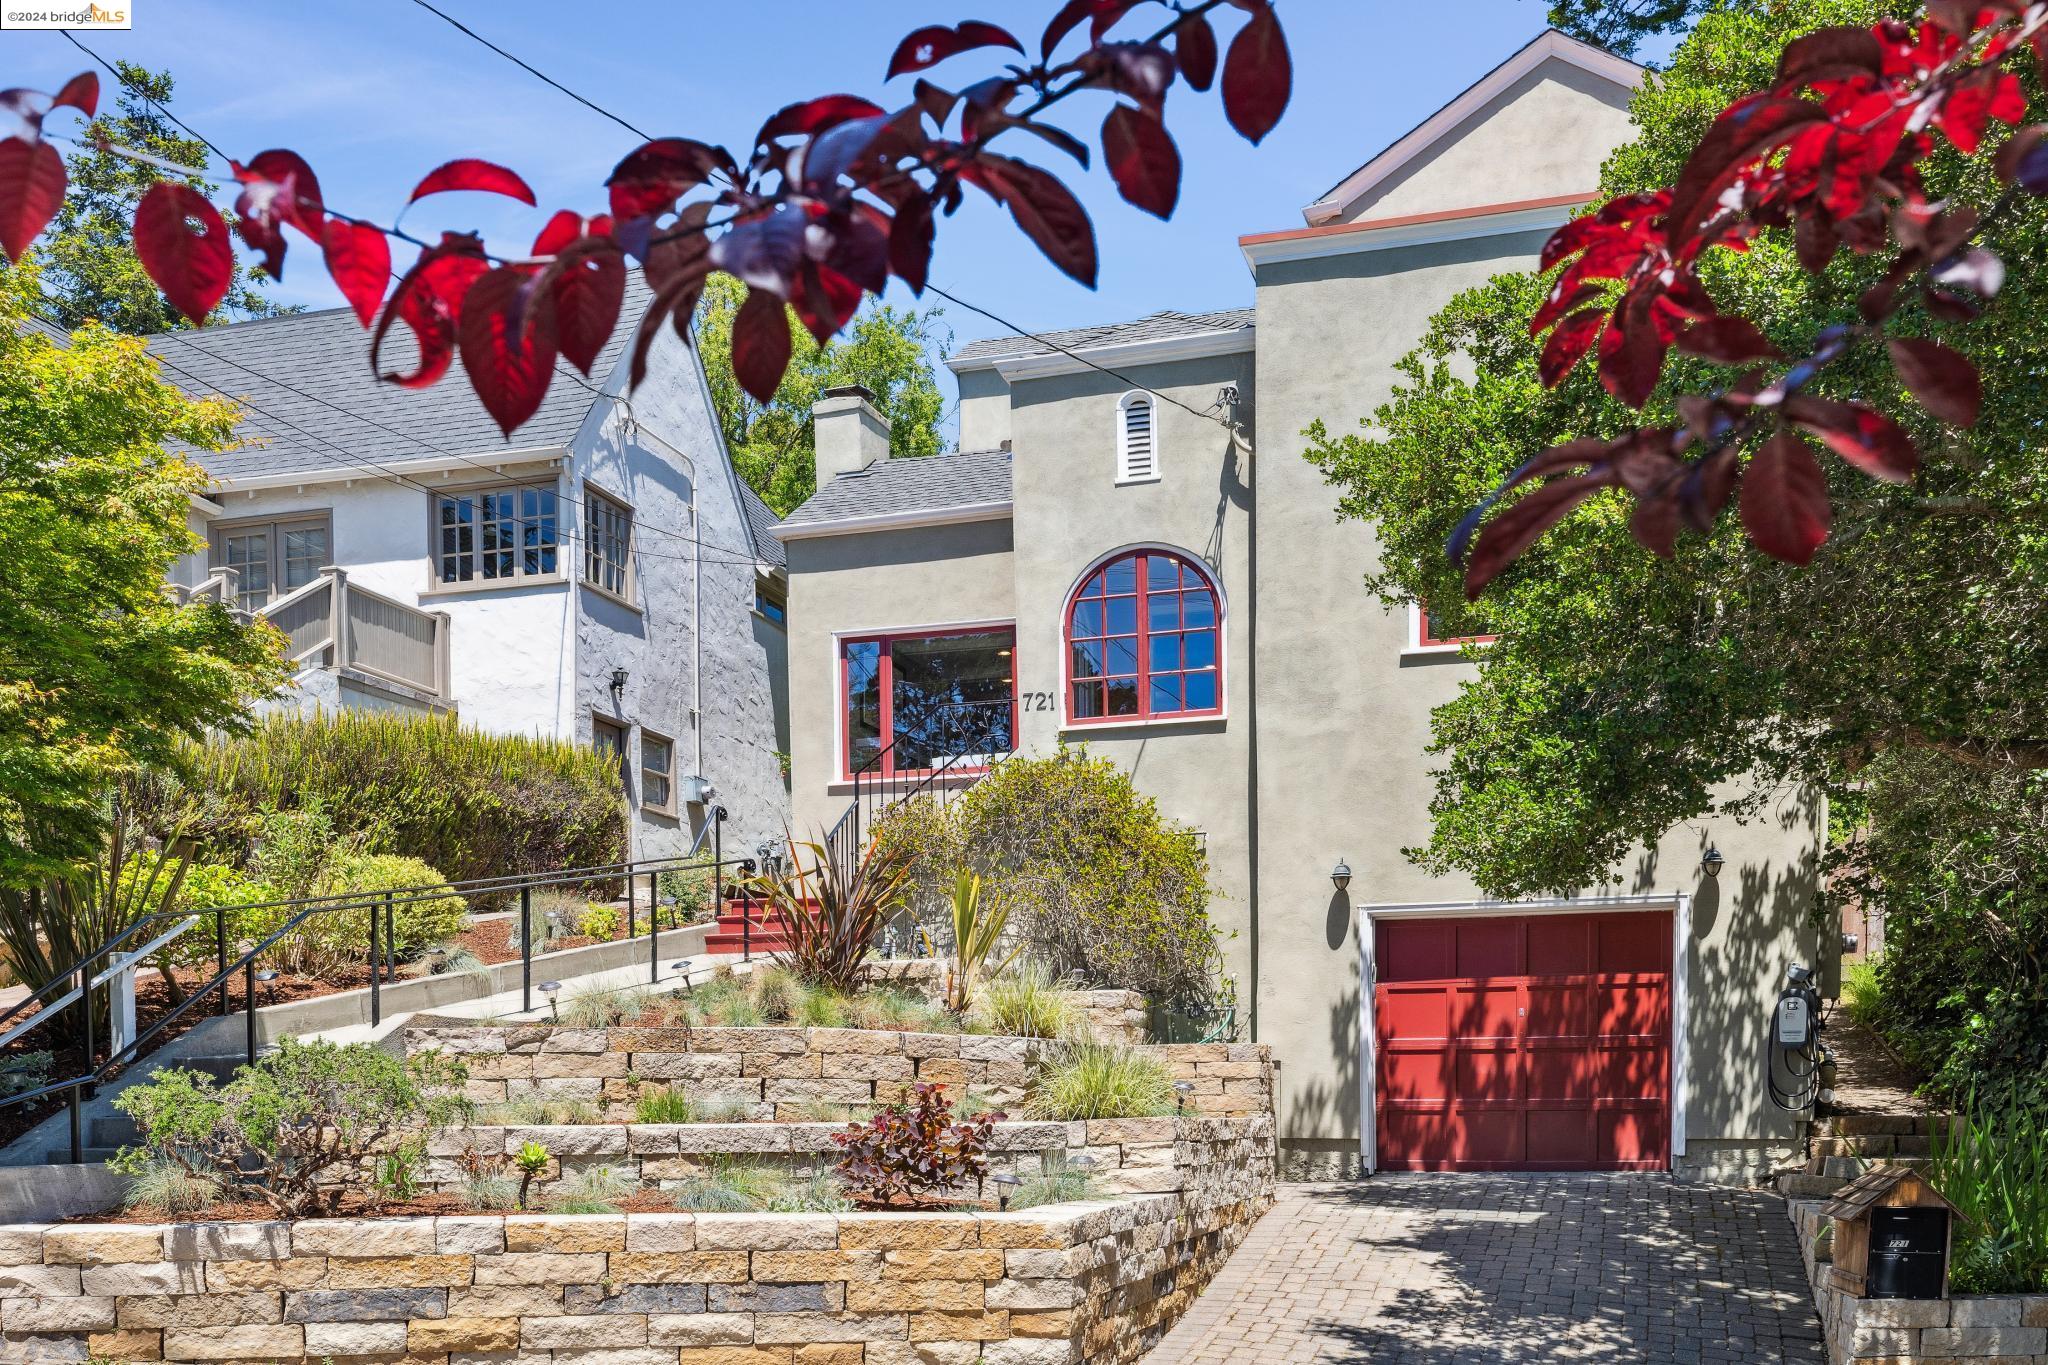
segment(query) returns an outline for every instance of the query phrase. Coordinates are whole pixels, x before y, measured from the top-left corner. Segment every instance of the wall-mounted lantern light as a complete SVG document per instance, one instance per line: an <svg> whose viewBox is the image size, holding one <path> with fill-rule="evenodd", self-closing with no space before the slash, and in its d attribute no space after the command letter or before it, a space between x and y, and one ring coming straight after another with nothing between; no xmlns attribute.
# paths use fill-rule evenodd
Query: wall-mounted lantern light
<svg viewBox="0 0 2048 1365"><path fill-rule="evenodd" d="M1716 879L1725 862L1725 856L1714 846L1710 845L1702 857L1701 867L1707 877Z"/></svg>
<svg viewBox="0 0 2048 1365"><path fill-rule="evenodd" d="M622 696L629 679L628 670L623 667L615 667L610 674L609 689L613 703L614 713L621 711Z"/></svg>
<svg viewBox="0 0 2048 1365"><path fill-rule="evenodd" d="M1347 890L1352 874L1352 870L1346 861L1340 857L1330 874L1333 885L1340 891Z"/></svg>

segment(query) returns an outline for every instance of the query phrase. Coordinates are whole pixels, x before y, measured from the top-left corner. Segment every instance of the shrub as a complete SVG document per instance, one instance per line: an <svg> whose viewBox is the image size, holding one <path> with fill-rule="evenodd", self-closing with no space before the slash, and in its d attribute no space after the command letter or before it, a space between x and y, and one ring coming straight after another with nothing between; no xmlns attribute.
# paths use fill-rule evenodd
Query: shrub
<svg viewBox="0 0 2048 1365"><path fill-rule="evenodd" d="M202 915L202 922L166 947L165 956L178 967L214 963L216 950L216 926L211 912L217 907L227 910L221 921L230 947L241 941L259 942L284 922L277 911L248 908L284 899L278 888L229 865L197 862L188 866L178 897L168 908Z"/></svg>
<svg viewBox="0 0 2048 1365"><path fill-rule="evenodd" d="M757 1165L739 1162L723 1157L715 1157L695 1175L686 1179L669 1192L678 1211L703 1212L749 1212L761 1210L780 1188L783 1181L782 1173Z"/></svg>
<svg viewBox="0 0 2048 1365"><path fill-rule="evenodd" d="M772 908L785 919L788 946L775 952L775 960L793 971L804 983L850 994L857 987L862 969L889 917L903 905L910 869L909 859L898 850L871 843L861 851L851 868L844 867L818 844L790 845L788 861L790 873L759 879L756 884ZM810 857L810 870L804 870L802 858Z"/></svg>
<svg viewBox="0 0 2048 1365"><path fill-rule="evenodd" d="M951 897L952 965L946 980L946 1006L956 1014L967 1011L982 976L998 976L1016 956L1022 945L1015 946L992 966L988 963L997 951L1007 925L1009 908L999 902L984 903L981 896L981 878L963 869L956 876Z"/></svg>
<svg viewBox="0 0 2048 1365"><path fill-rule="evenodd" d="M670 903L671 917L676 924L694 923L710 917L712 912L716 867L709 852L701 852L692 856L683 866L662 871L657 876L658 896Z"/></svg>
<svg viewBox="0 0 2048 1365"><path fill-rule="evenodd" d="M632 1186L607 1165L582 1170L565 1180L555 1192L550 1205L554 1213L590 1215L614 1214L619 1211L617 1201L631 1193Z"/></svg>
<svg viewBox="0 0 2048 1365"><path fill-rule="evenodd" d="M1034 1081L1026 1108L1031 1117L1047 1120L1070 1121L1160 1116L1175 1112L1171 1076L1156 1058L1127 1049L1076 1043L1044 1067Z"/></svg>
<svg viewBox="0 0 2048 1365"><path fill-rule="evenodd" d="M835 1169L841 1180L864 1198L882 1205L913 1201L956 1189L972 1180L978 1187L988 1174L987 1151L993 1123L1004 1118L1001 1113L985 1113L956 1122L943 1085L921 1082L914 1085L912 1104L888 1106L864 1123L850 1125L846 1131L831 1136L843 1154Z"/></svg>
<svg viewBox="0 0 2048 1365"><path fill-rule="evenodd" d="M1016 971L988 982L976 1007L979 1018L997 1034L1052 1039L1065 1038L1079 1029L1081 1014L1071 994L1060 987L1041 964L1031 963Z"/></svg>
<svg viewBox="0 0 2048 1365"><path fill-rule="evenodd" d="M908 856L914 880L907 890L920 921L931 923L943 917L960 868L980 874L985 913L1004 913L1036 958L1058 975L1098 987L1132 990L1186 1007L1212 1002L1222 986L1218 933L1208 918L1208 865L1199 835L1163 817L1154 800L1137 792L1129 774L1107 758L1091 758L1084 747L1062 748L1048 757L1007 759L952 803L906 802L878 824L875 843Z"/></svg>
<svg viewBox="0 0 2048 1365"><path fill-rule="evenodd" d="M576 923L577 933L582 936L602 941L612 940L619 931L621 920L620 911L613 906L593 903L585 906Z"/></svg>
<svg viewBox="0 0 2048 1365"><path fill-rule="evenodd" d="M368 850L420 858L459 880L619 862L625 850L624 808L615 761L570 743L531 736L489 734L463 726L454 717L345 712L331 715L274 714L261 719L246 736L217 739L195 749L193 787L250 810L320 807L341 836L360 836ZM223 846L209 851L239 862L243 849Z"/></svg>
<svg viewBox="0 0 2048 1365"><path fill-rule="evenodd" d="M1865 958L1845 964L1840 991L1842 1004L1854 1021L1866 1027L1877 1027L1880 1018L1882 995L1878 964L1875 960Z"/></svg>
<svg viewBox="0 0 2048 1365"><path fill-rule="evenodd" d="M405 956L452 936L464 927L468 910L465 900L448 888L448 879L438 869L419 859L391 854L345 854L331 861L323 872L317 890L320 895L370 896L430 887L426 893L394 897L392 925L395 952Z"/></svg>
<svg viewBox="0 0 2048 1365"><path fill-rule="evenodd" d="M261 1200L283 1217L309 1217L336 1212L345 1187L363 1185L372 1178L371 1157L466 1114L468 1107L459 1092L467 1074L460 1063L434 1052L403 1060L367 1044L343 1046L285 1038L276 1052L240 1070L224 1087L202 1072L169 1068L121 1093L114 1106L136 1121L144 1145L120 1152L115 1168L136 1175L156 1161L170 1161L194 1176L213 1180L227 1193Z"/></svg>
<svg viewBox="0 0 2048 1365"><path fill-rule="evenodd" d="M0 1099L37 1089L48 1083L54 1060L53 1054L46 1050L12 1054L0 1058Z"/></svg>
<svg viewBox="0 0 2048 1365"><path fill-rule="evenodd" d="M1040 1206L1088 1199L1094 1196L1093 1180L1086 1172L1062 1168L1026 1179L1009 1197L1008 1206L1012 1212Z"/></svg>
<svg viewBox="0 0 2048 1365"><path fill-rule="evenodd" d="M1936 1133L1929 1181L1961 1211L1953 1226L1952 1291L1973 1294L2037 1293L2048 1289L2048 1131L2038 1113L2018 1101L1980 1102L1973 1095L1943 1133Z"/></svg>
<svg viewBox="0 0 2048 1365"><path fill-rule="evenodd" d="M377 1160L374 1185L379 1197L402 1202L415 1198L421 1190L421 1167L426 1159L426 1142L424 1137L415 1136L407 1139Z"/></svg>
<svg viewBox="0 0 2048 1365"><path fill-rule="evenodd" d="M616 1027L638 1019L647 1009L652 992L644 987L585 990L563 1002L559 1010L560 1022L568 1027L591 1029Z"/></svg>
<svg viewBox="0 0 2048 1365"><path fill-rule="evenodd" d="M690 1124L698 1121L696 1107L687 1095L671 1087L654 1087L642 1090L636 1101L636 1122L643 1124Z"/></svg>
<svg viewBox="0 0 2048 1365"><path fill-rule="evenodd" d="M513 1163L520 1175L517 1196L517 1208L528 1209L531 1186L534 1179L545 1172L551 1160L548 1150L539 1143L530 1140L524 1142L513 1155Z"/></svg>
<svg viewBox="0 0 2048 1365"><path fill-rule="evenodd" d="M136 1164L129 1172L129 1186L122 1205L130 1210L144 1210L163 1218L181 1218L204 1210L217 1201L220 1193L218 1185L211 1179L195 1175L179 1164L162 1158L152 1158Z"/></svg>
<svg viewBox="0 0 2048 1365"><path fill-rule="evenodd" d="M807 1177L786 1179L761 1202L761 1211L793 1213L834 1213L851 1211L854 1207L843 1186L831 1172L819 1169Z"/></svg>

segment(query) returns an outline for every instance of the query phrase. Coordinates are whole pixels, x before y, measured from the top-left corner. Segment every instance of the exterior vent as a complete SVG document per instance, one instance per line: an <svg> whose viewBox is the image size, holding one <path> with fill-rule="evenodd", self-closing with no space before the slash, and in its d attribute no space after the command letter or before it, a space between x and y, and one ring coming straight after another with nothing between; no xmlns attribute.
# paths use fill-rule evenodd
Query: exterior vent
<svg viewBox="0 0 2048 1365"><path fill-rule="evenodd" d="M1157 457L1156 404L1152 395L1140 392L1127 395L1119 403L1118 452L1116 481L1120 484L1156 481L1159 477Z"/></svg>

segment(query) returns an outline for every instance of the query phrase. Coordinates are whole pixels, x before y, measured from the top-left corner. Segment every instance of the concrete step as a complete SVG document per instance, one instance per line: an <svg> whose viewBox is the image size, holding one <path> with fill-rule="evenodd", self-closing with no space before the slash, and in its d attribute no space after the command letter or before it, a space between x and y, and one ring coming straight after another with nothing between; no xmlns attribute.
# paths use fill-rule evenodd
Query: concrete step
<svg viewBox="0 0 2048 1365"><path fill-rule="evenodd" d="M1788 1199L1827 1199L1849 1182L1829 1176L1795 1173L1778 1176L1777 1189L1780 1195Z"/></svg>

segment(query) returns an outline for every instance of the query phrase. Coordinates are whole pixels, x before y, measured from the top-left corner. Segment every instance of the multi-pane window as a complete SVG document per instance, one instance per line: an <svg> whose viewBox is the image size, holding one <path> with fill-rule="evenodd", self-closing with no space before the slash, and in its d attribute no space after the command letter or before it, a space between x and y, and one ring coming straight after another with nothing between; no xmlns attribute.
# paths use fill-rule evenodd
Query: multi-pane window
<svg viewBox="0 0 2048 1365"><path fill-rule="evenodd" d="M216 528L212 534L210 561L213 568L232 567L238 572L238 605L252 611L313 581L331 561L329 524L325 513L319 517L236 524Z"/></svg>
<svg viewBox="0 0 2048 1365"><path fill-rule="evenodd" d="M616 765L623 781L625 773L625 758L629 732L625 725L600 715L593 715L592 748L598 753L607 757Z"/></svg>
<svg viewBox="0 0 2048 1365"><path fill-rule="evenodd" d="M1069 718L1078 724L1221 713L1219 598L1207 573L1193 559L1162 550L1143 550L1114 559L1090 574L1070 603L1067 621L1067 697Z"/></svg>
<svg viewBox="0 0 2048 1365"><path fill-rule="evenodd" d="M633 518L630 508L586 486L586 524L587 532L584 576L586 581L619 598L629 598Z"/></svg>
<svg viewBox="0 0 2048 1365"><path fill-rule="evenodd" d="M559 552L557 491L552 483L501 487L439 494L436 501L437 575L442 585L557 575Z"/></svg>
<svg viewBox="0 0 2048 1365"><path fill-rule="evenodd" d="M1006 627L942 633L895 635L842 642L840 662L845 771L898 773L980 767L1015 750L1016 707L1013 662L1014 630Z"/></svg>
<svg viewBox="0 0 2048 1365"><path fill-rule="evenodd" d="M674 812L674 790L673 779L674 744L671 739L648 730L643 726L641 734L641 803L643 808L664 812Z"/></svg>

